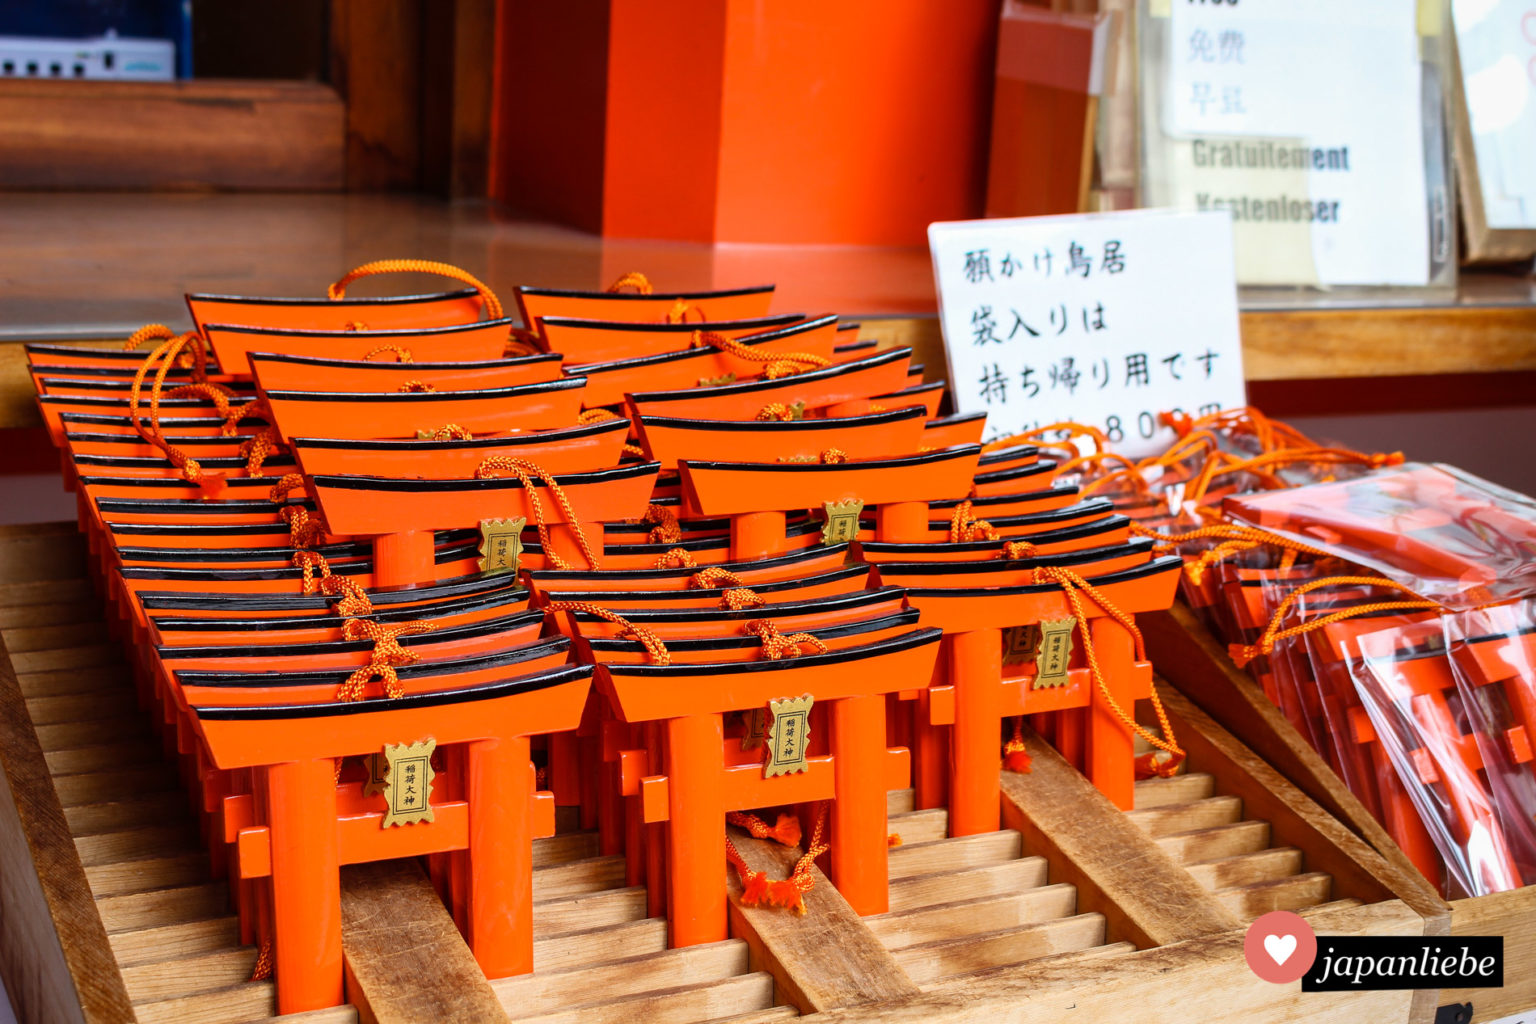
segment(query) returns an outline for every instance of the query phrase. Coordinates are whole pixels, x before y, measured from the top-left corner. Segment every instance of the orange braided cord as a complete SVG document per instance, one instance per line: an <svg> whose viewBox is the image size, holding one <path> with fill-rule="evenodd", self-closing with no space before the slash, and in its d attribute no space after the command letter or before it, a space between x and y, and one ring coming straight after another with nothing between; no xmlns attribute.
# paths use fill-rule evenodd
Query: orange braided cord
<svg viewBox="0 0 1536 1024"><path fill-rule="evenodd" d="M1293 589L1278 606L1258 641L1251 645L1230 645L1229 651L1238 667L1243 668L1256 657L1271 654L1277 642L1307 633L1348 618L1384 611L1440 610L1442 605L1418 594L1407 586L1385 577L1353 576L1345 575L1315 579ZM1314 591L1331 586L1367 586L1396 591L1406 595L1407 599L1359 605L1314 618L1298 625L1282 630L1279 625L1300 599Z"/></svg>
<svg viewBox="0 0 1536 1024"><path fill-rule="evenodd" d="M474 436L469 430L457 424L449 423L432 431L418 431L418 438L430 440L471 440Z"/></svg>
<svg viewBox="0 0 1536 1024"><path fill-rule="evenodd" d="M994 527L986 520L975 518L972 514L972 503L970 499L966 499L956 506L951 518L949 539L951 543L960 543L978 540L993 541L998 540L998 535Z"/></svg>
<svg viewBox="0 0 1536 1024"><path fill-rule="evenodd" d="M563 611L584 612L621 626L619 636L636 640L644 646L652 664L664 666L671 664L670 653L662 639L650 629L631 622L619 614L590 602L570 601L550 602L545 608L549 611L558 612Z"/></svg>
<svg viewBox="0 0 1536 1024"><path fill-rule="evenodd" d="M785 404L776 402L767 404L760 409L755 418L759 421L790 421L794 419L794 414Z"/></svg>
<svg viewBox="0 0 1536 1024"><path fill-rule="evenodd" d="M785 846L797 846L803 838L799 819L794 815L781 812L777 817L775 825L770 827L760 818L755 815L738 812L727 812L726 823L746 830L755 839L771 839Z"/></svg>
<svg viewBox="0 0 1536 1024"><path fill-rule="evenodd" d="M744 624L742 632L760 637L764 655L770 660L798 657L802 652L801 645L811 645L819 653L827 653L829 647L822 641L808 632L799 632L787 635L781 634L776 625L772 621L763 619L753 619Z"/></svg>
<svg viewBox="0 0 1536 1024"><path fill-rule="evenodd" d="M410 350L402 346L391 344L383 344L369 351L364 357L365 361L372 360L375 356L392 352L396 357L396 362L404 364L410 364L414 362L413 354Z"/></svg>
<svg viewBox="0 0 1536 1024"><path fill-rule="evenodd" d="M646 458L646 454L643 448L637 444L631 443L627 443L621 449L622 453L642 458Z"/></svg>
<svg viewBox="0 0 1536 1024"><path fill-rule="evenodd" d="M660 569L691 568L696 565L695 559L685 548L675 547L660 556L655 564L655 568Z"/></svg>
<svg viewBox="0 0 1536 1024"><path fill-rule="evenodd" d="M1130 525L1131 533L1154 539L1153 552L1160 554L1175 552L1184 544L1197 540L1214 539L1224 541L1191 560L1186 559L1186 573L1192 583L1198 586L1202 581L1204 572L1214 564L1239 551L1265 546L1284 550L1293 562L1297 553L1305 553L1324 558L1335 557L1325 549L1303 543L1266 530L1227 523L1215 524L1179 534L1164 534L1133 521Z"/></svg>
<svg viewBox="0 0 1536 1024"><path fill-rule="evenodd" d="M1012 738L1003 745L1002 766L1005 770L1017 773L1027 773L1031 771L1032 759L1027 752L1023 737L1022 729L1023 717L1019 715L1013 719Z"/></svg>
<svg viewBox="0 0 1536 1024"><path fill-rule="evenodd" d="M493 320L503 318L503 308L500 301L488 286L466 271L450 264L435 261L412 259L386 259L369 262L353 269L328 288L328 298L333 300L343 298L348 285L359 278L377 274L407 272L434 274L451 278L469 285L481 294L486 317Z"/></svg>
<svg viewBox="0 0 1536 1024"><path fill-rule="evenodd" d="M676 544L683 538L676 513L669 507L653 503L648 505L646 512L642 518L642 522L653 526L648 535L648 542L660 544Z"/></svg>
<svg viewBox="0 0 1536 1024"><path fill-rule="evenodd" d="M255 962L251 976L248 980L253 982L271 979L273 975L275 961L273 940L270 935L262 938L259 948L258 956Z"/></svg>
<svg viewBox="0 0 1536 1024"><path fill-rule="evenodd" d="M290 546L296 549L308 548L323 541L326 530L324 523L317 517L312 517L307 510L300 505L282 507L279 514L290 526Z"/></svg>
<svg viewBox="0 0 1536 1024"><path fill-rule="evenodd" d="M802 897L814 887L814 877L811 872L816 858L828 851L830 847L825 838L829 804L823 802L820 806L809 849L799 859L789 877L781 881L769 881L765 872L753 871L748 867L728 833L726 839L726 855L728 864L736 870L743 887L741 903L746 906L782 906L804 915L806 911Z"/></svg>
<svg viewBox="0 0 1536 1024"><path fill-rule="evenodd" d="M721 608L734 611L743 610L750 607L764 606L767 601L750 588L741 587L724 591L720 603Z"/></svg>
<svg viewBox="0 0 1536 1024"><path fill-rule="evenodd" d="M774 379L832 365L830 360L811 353L775 353L759 351L734 339L727 338L714 332L694 330L691 347L709 346L743 360L763 364L767 379Z"/></svg>
<svg viewBox="0 0 1536 1024"><path fill-rule="evenodd" d="M230 400L234 395L233 391L225 386L208 382L197 382L176 387L164 393L163 397L169 399L191 398L200 397L212 402L218 416L222 421L220 432L223 437L235 434L236 424L247 415L247 411L255 401L232 407Z"/></svg>
<svg viewBox="0 0 1536 1024"><path fill-rule="evenodd" d="M743 588L747 586L746 581L732 571L719 566L709 566L690 576L687 585L688 589L713 589L725 585Z"/></svg>
<svg viewBox="0 0 1536 1024"><path fill-rule="evenodd" d="M596 407L584 410L578 415L578 425L584 425L624 418L606 408Z"/></svg>
<svg viewBox="0 0 1536 1024"><path fill-rule="evenodd" d="M397 392L406 393L436 392L437 388L432 384L416 379L412 379L403 383L397 388Z"/></svg>
<svg viewBox="0 0 1536 1024"><path fill-rule="evenodd" d="M627 290L631 290L638 294L649 295L653 293L653 287L645 274L637 271L632 271L622 275L606 288L607 293L618 293Z"/></svg>
<svg viewBox="0 0 1536 1024"><path fill-rule="evenodd" d="M1035 543L1025 540L1007 540L1003 544L998 557L1005 560L1015 560L1028 558L1033 556L1037 549Z"/></svg>
<svg viewBox="0 0 1536 1024"><path fill-rule="evenodd" d="M600 562L592 549L581 524L563 489L551 474L529 460L505 456L492 456L484 459L476 469L475 479L485 479L497 471L509 471L516 475L528 495L543 549L548 559L558 569L571 569L571 564L553 549L541 499L534 484L534 477L542 478L565 518L565 522L575 534L578 546L590 569L600 569Z"/></svg>
<svg viewBox="0 0 1536 1024"><path fill-rule="evenodd" d="M670 324L680 324L688 322L690 316L696 314L699 322L707 322L707 316L701 307L689 304L684 299L677 299L666 315L666 322Z"/></svg>
<svg viewBox="0 0 1536 1024"><path fill-rule="evenodd" d="M393 700L405 695L394 667L415 662L419 657L416 653L401 646L398 637L429 632L436 628L433 623L417 620L387 625L359 618L350 618L343 624L343 635L346 640L372 640L374 645L369 664L353 672L338 690L336 700L340 702L355 702L363 699L367 684L377 678L383 681L386 695Z"/></svg>
<svg viewBox="0 0 1536 1024"><path fill-rule="evenodd" d="M1069 569L1047 565L1037 570L1038 582L1055 583L1061 587L1076 620L1091 677L1102 699L1117 719L1131 731L1170 756L1160 760L1155 753L1136 758L1137 776L1172 776L1186 755L1179 746L1154 685L1151 691L1151 701L1162 735L1158 735L1140 725L1118 702L1109 689L1098 662L1088 620L1080 594L1085 593L1106 613L1129 632L1133 640L1135 661L1146 661L1144 640L1134 618L1116 606L1083 577Z"/></svg>
<svg viewBox="0 0 1536 1024"><path fill-rule="evenodd" d="M222 473L203 473L198 462L165 440L161 430L159 406L166 377L177 356L190 348L201 359L203 339L193 331L165 340L149 354L136 372L130 392L129 413L134 429L147 443L160 450L185 479L202 487L206 496L214 496L223 490L225 477ZM145 380L153 367L155 374L150 390L149 423L147 427L141 422L140 409L141 394Z"/></svg>

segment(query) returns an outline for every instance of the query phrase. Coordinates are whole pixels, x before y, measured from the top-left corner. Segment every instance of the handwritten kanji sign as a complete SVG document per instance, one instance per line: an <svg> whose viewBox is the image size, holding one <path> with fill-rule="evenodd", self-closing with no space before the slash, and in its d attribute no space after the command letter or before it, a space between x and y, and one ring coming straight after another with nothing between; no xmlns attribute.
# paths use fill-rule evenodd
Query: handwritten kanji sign
<svg viewBox="0 0 1536 1024"><path fill-rule="evenodd" d="M526 517L496 519L482 519L480 523L481 535L479 566L483 573L517 572L522 551L521 535L526 523Z"/></svg>
<svg viewBox="0 0 1536 1024"><path fill-rule="evenodd" d="M1143 211L940 223L929 225L953 402L958 413L987 413L986 438L993 439L1068 419L1103 429L1113 449L1136 458L1161 451L1175 439L1172 430L1159 424L1158 413L1178 410L1195 416L1246 403L1238 328L1231 222L1226 212Z"/></svg>

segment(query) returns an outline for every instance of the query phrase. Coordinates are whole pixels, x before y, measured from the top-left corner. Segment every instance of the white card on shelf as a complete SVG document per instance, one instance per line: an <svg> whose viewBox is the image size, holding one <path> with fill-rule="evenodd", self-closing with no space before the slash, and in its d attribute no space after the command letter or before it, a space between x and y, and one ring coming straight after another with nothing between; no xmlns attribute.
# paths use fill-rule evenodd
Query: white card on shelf
<svg viewBox="0 0 1536 1024"><path fill-rule="evenodd" d="M1307 281L1323 285L1426 285L1431 272L1421 60L1414 2L1399 0L1172 0L1168 7L1166 68L1160 123L1173 148L1174 192L1162 200L1197 209L1229 209L1242 236L1244 282L1257 284Z"/></svg>
<svg viewBox="0 0 1536 1024"><path fill-rule="evenodd" d="M1136 458L1164 450L1176 437L1157 417L1166 410L1198 415L1245 404L1230 218L1225 213L1152 210L1111 213L936 223L929 226L952 399L957 413L987 412L986 438L993 439L1068 419L1105 430L1112 449Z"/></svg>

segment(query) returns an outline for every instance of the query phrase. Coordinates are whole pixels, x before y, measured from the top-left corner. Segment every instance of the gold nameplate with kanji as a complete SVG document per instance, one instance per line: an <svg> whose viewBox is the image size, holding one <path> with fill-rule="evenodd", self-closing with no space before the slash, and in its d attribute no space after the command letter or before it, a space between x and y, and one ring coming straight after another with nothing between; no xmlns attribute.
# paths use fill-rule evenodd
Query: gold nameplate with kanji
<svg viewBox="0 0 1536 1024"><path fill-rule="evenodd" d="M1001 631L1003 647L1002 663L1005 667L1033 663L1040 648L1040 632L1037 626L1030 624L1005 628Z"/></svg>
<svg viewBox="0 0 1536 1024"><path fill-rule="evenodd" d="M745 729L741 745L743 750L756 749L763 746L767 737L767 710L763 708L755 708L744 712L744 723Z"/></svg>
<svg viewBox="0 0 1536 1024"><path fill-rule="evenodd" d="M364 757L363 761L368 773L368 777L363 786L362 796L367 797L384 793L386 786L386 773L388 764L383 754L372 754Z"/></svg>
<svg viewBox="0 0 1536 1024"><path fill-rule="evenodd" d="M823 543L827 545L851 541L857 538L859 527L859 519L864 503L859 499L851 499L839 502L824 502L825 522L823 533Z"/></svg>
<svg viewBox="0 0 1536 1024"><path fill-rule="evenodd" d="M1057 620L1044 620L1039 625L1039 649L1035 657L1036 674L1033 689L1051 688L1066 685L1070 679L1068 673L1073 644L1072 637L1077 624L1073 617Z"/></svg>
<svg viewBox="0 0 1536 1024"><path fill-rule="evenodd" d="M767 745L768 755L763 772L765 778L808 771L807 759L809 726L809 714L814 702L813 696L809 695L770 701L767 708L770 721L767 732Z"/></svg>
<svg viewBox="0 0 1536 1024"><path fill-rule="evenodd" d="M526 523L525 516L499 519L481 519L480 527L482 537L479 549L480 558L479 563L482 573L517 572L522 551L522 533Z"/></svg>
<svg viewBox="0 0 1536 1024"><path fill-rule="evenodd" d="M698 379L697 386L702 387L709 387L726 385L735 382L737 378L734 372L729 371L714 378L702 377Z"/></svg>
<svg viewBox="0 0 1536 1024"><path fill-rule="evenodd" d="M393 825L406 825L434 820L433 810L429 800L431 784L435 774L431 766L431 759L435 746L435 739L429 738L413 744L385 745L383 755L386 762L384 788L387 810L382 822L384 829Z"/></svg>

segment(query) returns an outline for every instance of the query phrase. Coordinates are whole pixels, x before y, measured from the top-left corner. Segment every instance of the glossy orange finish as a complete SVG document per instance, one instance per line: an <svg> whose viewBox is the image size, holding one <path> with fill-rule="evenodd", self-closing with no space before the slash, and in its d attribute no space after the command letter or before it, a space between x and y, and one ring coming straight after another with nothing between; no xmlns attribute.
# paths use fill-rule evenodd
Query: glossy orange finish
<svg viewBox="0 0 1536 1024"><path fill-rule="evenodd" d="M931 447L947 447L959 444L980 443L986 423L986 414L963 414L937 419L929 419L925 425L922 444Z"/></svg>
<svg viewBox="0 0 1536 1024"><path fill-rule="evenodd" d="M539 320L545 316L597 320L658 323L665 322L680 300L690 309L692 318L713 321L741 320L766 316L773 300L773 285L721 291L686 292L659 292L643 295L628 291L616 293L523 287L514 288L514 294L524 324L536 328Z"/></svg>
<svg viewBox="0 0 1536 1024"><path fill-rule="evenodd" d="M734 587L728 585L713 588L654 591L642 590L563 590L543 585L539 589L553 601L585 601L616 609L630 608L722 608L724 593ZM766 601L808 601L825 596L850 593L865 590L870 575L865 567L856 566L840 567L821 573L777 581L756 580L752 582L751 589Z"/></svg>
<svg viewBox="0 0 1536 1024"><path fill-rule="evenodd" d="M387 476L405 479L469 479L487 457L499 455L529 460L555 474L586 472L616 465L630 429L627 421L615 420L582 426L474 438L468 441L415 439L361 440L294 438L291 443L304 472L313 475Z"/></svg>
<svg viewBox="0 0 1536 1024"><path fill-rule="evenodd" d="M919 404L925 406L929 420L939 416L939 407L945 393L945 385L941 382L914 385L904 376L903 386L889 393L875 394L870 397L871 404L891 408L897 408Z"/></svg>
<svg viewBox="0 0 1536 1024"><path fill-rule="evenodd" d="M801 314L781 314L741 320L701 322L691 313L688 320L677 322L632 322L547 316L541 317L542 335L547 351L562 354L567 363L577 364L637 358L682 350L690 347L694 331L706 331L734 339L760 332L785 327L808 318Z"/></svg>
<svg viewBox="0 0 1536 1024"><path fill-rule="evenodd" d="M636 423L640 446L665 468L674 468L679 460L743 460L767 462L795 458L815 458L828 449L838 449L854 460L914 453L925 444L923 412L914 408L856 417L781 421L734 420L702 420L641 416Z"/></svg>
<svg viewBox="0 0 1536 1024"><path fill-rule="evenodd" d="M264 394L282 436L351 439L414 437L421 430L434 431L448 424L456 424L476 434L518 429L535 430L574 426L585 392L581 378L568 379L486 391L397 393L390 394L269 391Z"/></svg>
<svg viewBox="0 0 1536 1024"><path fill-rule="evenodd" d="M866 398L873 393L901 386L910 356L910 349L898 349L863 360L799 374L771 381L767 380L675 391L635 392L626 397L626 403L632 415L661 416L706 419L754 419L765 406L776 403L790 406L800 402L810 412L848 400Z"/></svg>
<svg viewBox="0 0 1536 1024"><path fill-rule="evenodd" d="M1061 587L1051 584L965 589L910 587L908 593L914 607L919 609L923 626L935 626L950 632L1005 627L1073 616ZM1174 599L1181 570L1180 560L1166 557L1153 560L1150 565L1115 575L1087 578L1105 597L1127 613L1168 609Z"/></svg>
<svg viewBox="0 0 1536 1024"><path fill-rule="evenodd" d="M679 466L684 488L684 509L691 515L716 515L791 509L819 508L822 504L856 498L864 501L866 508L881 504L961 496L968 492L980 449L973 445L890 459L876 459L830 464L813 463L681 462Z"/></svg>
<svg viewBox="0 0 1536 1024"><path fill-rule="evenodd" d="M1036 582L1036 568L1042 564L1061 565L1086 576L1116 572L1146 564L1150 557L1150 542L1139 539L1135 542L1010 561L995 557L972 561L933 560L879 563L876 568L880 584L887 585L921 587L1005 587L1026 586Z"/></svg>
<svg viewBox="0 0 1536 1024"><path fill-rule="evenodd" d="M531 585L543 591L576 591L599 592L635 590L646 593L686 590L692 577L699 571L698 567L622 571L606 568L602 571L571 571L547 570L530 571L526 575ZM717 563L751 585L806 577L842 566L847 556L847 545L817 546L767 560Z"/></svg>
<svg viewBox="0 0 1536 1024"><path fill-rule="evenodd" d="M754 634L744 633L737 637L716 637L700 639L669 639L667 645L673 664L693 664L735 661L755 661L762 657L761 640ZM831 650L843 650L850 647L888 640L911 631L917 619L915 611L879 618L810 630ZM600 640L587 647L598 664L646 664L650 658L647 652L630 640Z"/></svg>
<svg viewBox="0 0 1536 1024"><path fill-rule="evenodd" d="M1000 557L1003 541L978 541L958 543L924 541L914 543L895 543L880 541L860 541L857 555L863 560L877 565L890 562L960 561ZM1075 528L1065 528L1045 531L1030 535L1028 542L1034 546L1034 554L1050 555L1124 543L1129 539L1129 520L1122 516L1107 516Z"/></svg>
<svg viewBox="0 0 1536 1024"><path fill-rule="evenodd" d="M216 323L205 325L204 332L221 369L247 378L253 372L249 358L253 353L269 353L299 356L322 356L333 359L362 360L381 346L398 346L422 363L496 360L503 356L512 323L508 319L475 321L451 325L395 330L366 330L322 329L313 325L285 329ZM394 353L381 353L377 358L388 361L397 357Z"/></svg>
<svg viewBox="0 0 1536 1024"><path fill-rule="evenodd" d="M587 377L586 406L591 407L617 405L631 391L698 387L705 381L727 377L732 380L758 379L764 376L767 365L707 346L604 363L573 364L567 361L566 373ZM779 354L802 353L824 359L830 359L835 332L835 317L827 317L771 331L742 337L739 343L760 352Z"/></svg>
<svg viewBox="0 0 1536 1024"><path fill-rule="evenodd" d="M190 293L185 296L194 324L203 331L212 323L266 328L340 331L360 322L373 331L443 327L480 321L484 305L478 293L466 288L460 291L378 298L347 297L336 301L325 298L266 298Z"/></svg>
<svg viewBox="0 0 1536 1024"><path fill-rule="evenodd" d="M739 635L742 623L754 618L770 619L783 634L896 614L906 606L901 588L883 588L842 599L820 599L808 602L789 600L768 603L739 611L698 609L688 610L645 608L626 610L625 617L646 627L664 639L673 638L731 637ZM624 627L576 612L572 617L579 637L616 637Z"/></svg>
<svg viewBox="0 0 1536 1024"><path fill-rule="evenodd" d="M517 477L508 475L477 480L415 481L381 477L319 476L311 478L311 486L329 528L351 535L377 535L392 532L407 524L417 529L445 529L476 524L482 519L524 516L530 525L536 521L528 496ZM644 514L658 467L652 462L623 468L557 477L579 522L593 524L622 519L636 519ZM565 523L565 514L542 481L536 487L546 523Z"/></svg>
<svg viewBox="0 0 1536 1024"><path fill-rule="evenodd" d="M550 354L481 361L431 361L419 358L409 363L390 361L292 356L255 352L248 358L261 389L339 392L376 392L393 393L418 383L442 392L502 388L553 380L561 377L561 359Z"/></svg>

